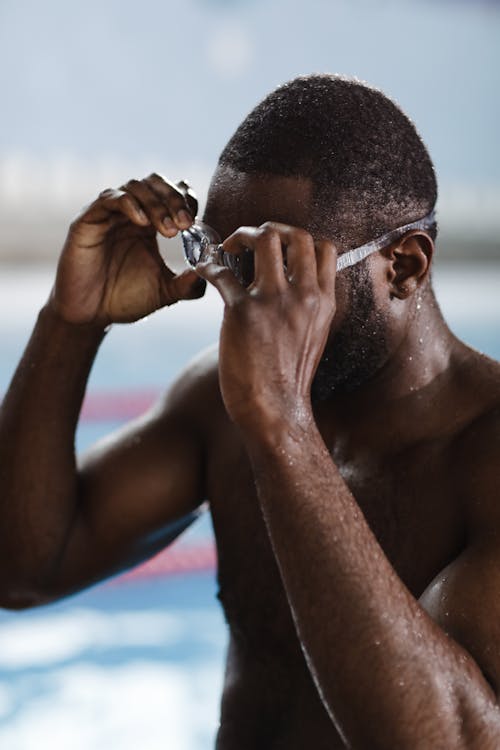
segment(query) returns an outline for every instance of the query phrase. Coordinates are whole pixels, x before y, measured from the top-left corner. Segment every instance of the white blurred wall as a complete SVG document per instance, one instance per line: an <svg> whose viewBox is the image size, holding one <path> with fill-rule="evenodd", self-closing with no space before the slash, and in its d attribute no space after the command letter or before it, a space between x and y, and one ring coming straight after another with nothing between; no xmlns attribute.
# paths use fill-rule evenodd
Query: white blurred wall
<svg viewBox="0 0 500 750"><path fill-rule="evenodd" d="M188 177L203 197L220 149L245 114L274 86L298 74L316 71L336 71L366 79L395 98L415 121L435 160L440 184L439 218L442 230L442 256L468 256L500 258L500 156L498 146L500 119L500 3L493 0L318 0L186 0L181 4L167 0L92 0L68 2L64 0L0 0L0 260L55 258L72 215L101 189L156 170L175 178Z"/></svg>

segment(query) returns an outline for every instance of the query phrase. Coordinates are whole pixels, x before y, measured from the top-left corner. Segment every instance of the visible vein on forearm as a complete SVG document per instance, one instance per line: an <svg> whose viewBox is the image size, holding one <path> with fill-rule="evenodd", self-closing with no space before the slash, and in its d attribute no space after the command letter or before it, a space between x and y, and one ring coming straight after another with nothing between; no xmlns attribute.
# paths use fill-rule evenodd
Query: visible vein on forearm
<svg viewBox="0 0 500 750"><path fill-rule="evenodd" d="M460 738L464 694L471 697L471 707L495 708L493 693L470 655L444 633L417 602L396 574L366 522L360 509L330 456L317 429L312 426L304 433L284 432L280 443L251 443L249 447L262 508L303 648L320 693L338 728L356 738L360 730L355 716L364 715L363 730L378 733L382 748L388 731L402 743L413 736L415 723L428 725L427 734L438 742L444 730L449 742L454 734Z"/></svg>

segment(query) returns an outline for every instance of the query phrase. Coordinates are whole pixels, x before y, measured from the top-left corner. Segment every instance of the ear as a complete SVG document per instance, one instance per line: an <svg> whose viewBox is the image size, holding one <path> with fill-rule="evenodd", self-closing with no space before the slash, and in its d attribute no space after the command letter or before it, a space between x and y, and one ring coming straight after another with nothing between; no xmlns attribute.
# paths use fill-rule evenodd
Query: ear
<svg viewBox="0 0 500 750"><path fill-rule="evenodd" d="M389 283L391 299L395 298L403 300L411 296L426 278L429 272L434 250L434 242L427 233L419 230L408 233L398 240L387 247L382 252L390 261L387 272L387 279Z"/></svg>

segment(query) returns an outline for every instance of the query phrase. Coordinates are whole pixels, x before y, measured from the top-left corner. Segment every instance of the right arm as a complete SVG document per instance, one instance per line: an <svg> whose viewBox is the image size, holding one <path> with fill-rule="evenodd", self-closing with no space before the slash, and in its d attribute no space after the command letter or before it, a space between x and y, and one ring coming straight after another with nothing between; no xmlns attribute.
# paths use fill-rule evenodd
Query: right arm
<svg viewBox="0 0 500 750"><path fill-rule="evenodd" d="M180 380L161 405L111 438L96 445L78 468L74 450L74 434L90 368L109 322L135 320L177 300L200 296L204 291L192 270L177 276L164 265L157 248L156 231L170 238L193 221L188 215L178 213L192 207L184 191L154 175L142 181L132 181L119 191L105 191L72 225L59 264L54 290L40 317L0 410L0 605L11 608L35 605L70 593L151 556L172 538L171 524L193 511L203 500L202 442L196 424L192 393L200 379L196 373Z"/></svg>

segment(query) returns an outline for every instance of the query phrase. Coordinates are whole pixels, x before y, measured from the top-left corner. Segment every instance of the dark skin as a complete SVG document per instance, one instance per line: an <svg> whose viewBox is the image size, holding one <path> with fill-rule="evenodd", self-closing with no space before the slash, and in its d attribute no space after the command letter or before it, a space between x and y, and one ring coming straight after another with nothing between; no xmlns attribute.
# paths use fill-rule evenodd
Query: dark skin
<svg viewBox="0 0 500 750"><path fill-rule="evenodd" d="M153 554L173 537L171 524L209 499L218 545L220 596L229 624L230 642L218 748L400 748L489 750L500 746L499 541L500 516L497 510L500 366L466 347L450 333L434 301L428 278L433 246L426 233L412 233L368 259L376 306L386 320L387 356L379 370L353 392L335 392L321 404L310 405L311 383L326 342L349 315L351 289L343 276L335 277L336 248L311 221L311 184L295 178L236 175L225 170L213 180L205 218L225 239L225 250L252 247L256 258L256 281L247 291L226 270L209 263L198 272L220 290L226 306L218 356L206 356L184 373L154 410L95 448L77 466L73 449L74 431L89 369L109 322L135 320L167 304L204 293L194 271L176 276L162 265L155 243L156 230L170 237L192 220L180 211L194 210L186 191L153 176L102 196L73 223L61 258L54 290L41 315L0 414L2 605L13 608L39 604L73 592ZM287 274L283 271L282 246L287 246Z"/></svg>

